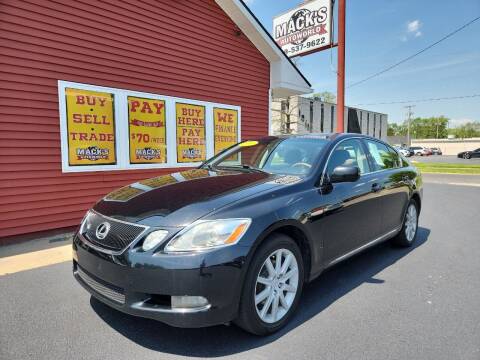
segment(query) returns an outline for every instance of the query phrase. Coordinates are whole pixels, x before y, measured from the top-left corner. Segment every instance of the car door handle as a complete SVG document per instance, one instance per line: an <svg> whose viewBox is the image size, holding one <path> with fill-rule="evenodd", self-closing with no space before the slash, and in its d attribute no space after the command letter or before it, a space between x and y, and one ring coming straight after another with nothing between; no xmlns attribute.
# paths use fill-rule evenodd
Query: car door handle
<svg viewBox="0 0 480 360"><path fill-rule="evenodd" d="M378 192L382 190L383 188L383 186L377 183L373 183L375 184L372 184L372 192Z"/></svg>

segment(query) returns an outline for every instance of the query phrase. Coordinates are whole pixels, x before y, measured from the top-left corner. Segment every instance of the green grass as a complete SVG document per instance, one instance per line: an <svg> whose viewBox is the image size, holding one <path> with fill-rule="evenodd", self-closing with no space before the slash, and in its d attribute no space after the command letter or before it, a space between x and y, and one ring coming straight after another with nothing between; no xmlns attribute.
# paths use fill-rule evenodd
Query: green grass
<svg viewBox="0 0 480 360"><path fill-rule="evenodd" d="M415 162L414 165L423 173L434 173L457 174L473 174L480 175L480 165L461 164L445 163L427 163Z"/></svg>

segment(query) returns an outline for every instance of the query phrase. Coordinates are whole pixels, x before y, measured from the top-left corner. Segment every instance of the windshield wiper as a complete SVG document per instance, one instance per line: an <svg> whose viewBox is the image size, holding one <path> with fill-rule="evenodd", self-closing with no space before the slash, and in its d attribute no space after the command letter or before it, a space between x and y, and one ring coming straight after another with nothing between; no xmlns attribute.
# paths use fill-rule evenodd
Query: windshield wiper
<svg viewBox="0 0 480 360"><path fill-rule="evenodd" d="M240 166L222 166L222 168L233 169L243 169L255 172L267 173L267 172L261 169L245 164L241 164Z"/></svg>
<svg viewBox="0 0 480 360"><path fill-rule="evenodd" d="M206 168L207 170L214 171L216 170L213 165L209 164L204 164L199 168Z"/></svg>

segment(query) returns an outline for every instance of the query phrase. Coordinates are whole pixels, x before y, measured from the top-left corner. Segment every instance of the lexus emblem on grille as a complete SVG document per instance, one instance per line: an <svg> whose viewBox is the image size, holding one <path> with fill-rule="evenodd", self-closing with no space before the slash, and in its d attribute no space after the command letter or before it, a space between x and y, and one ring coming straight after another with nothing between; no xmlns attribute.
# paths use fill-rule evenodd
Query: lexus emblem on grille
<svg viewBox="0 0 480 360"><path fill-rule="evenodd" d="M108 222L104 222L100 224L99 224L96 229L96 237L101 240L103 240L107 235L110 229L110 225Z"/></svg>

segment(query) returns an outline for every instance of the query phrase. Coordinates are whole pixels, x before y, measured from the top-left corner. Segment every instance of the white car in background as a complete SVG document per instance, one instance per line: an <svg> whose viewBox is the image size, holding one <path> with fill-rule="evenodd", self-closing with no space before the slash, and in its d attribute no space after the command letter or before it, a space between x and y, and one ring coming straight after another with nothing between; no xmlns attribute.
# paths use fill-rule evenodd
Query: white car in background
<svg viewBox="0 0 480 360"><path fill-rule="evenodd" d="M405 157L409 157L410 156L410 152L408 150L398 146L393 147L402 155Z"/></svg>
<svg viewBox="0 0 480 360"><path fill-rule="evenodd" d="M415 156L426 156L430 154L429 150L428 150L424 147L416 146L412 146L414 147L410 147L410 150L412 150Z"/></svg>

